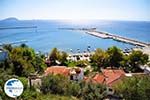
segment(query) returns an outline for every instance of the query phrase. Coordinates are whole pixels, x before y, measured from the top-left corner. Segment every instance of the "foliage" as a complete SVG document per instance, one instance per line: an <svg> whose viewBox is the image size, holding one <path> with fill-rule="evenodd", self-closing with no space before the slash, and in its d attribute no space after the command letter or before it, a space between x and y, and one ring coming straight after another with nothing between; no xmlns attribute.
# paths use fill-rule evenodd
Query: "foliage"
<svg viewBox="0 0 150 100"><path fill-rule="evenodd" d="M53 48L53 49L50 54L49 56L50 64L51 65L58 65L59 63L56 62L60 62L60 66L61 65L66 65L67 57L68 56L66 52L63 51L63 52L58 51L57 48Z"/></svg>
<svg viewBox="0 0 150 100"><path fill-rule="evenodd" d="M122 67L127 72L141 72L141 69L139 67L140 65L144 65L148 63L149 62L148 57L148 55L143 53L144 52L138 51L133 51L127 55L123 54L121 50L118 48L114 46L109 48L107 49L109 50L104 51L98 48L92 56L90 59L92 61L90 62L95 71L100 71L100 68L113 67L114 69L114 67L118 68Z"/></svg>
<svg viewBox="0 0 150 100"><path fill-rule="evenodd" d="M81 67L85 67L90 64L89 63L89 62L85 60L81 60L76 62L76 66Z"/></svg>
<svg viewBox="0 0 150 100"><path fill-rule="evenodd" d="M67 61L66 64L68 67L73 67L77 66L76 62L74 61Z"/></svg>
<svg viewBox="0 0 150 100"><path fill-rule="evenodd" d="M22 95L19 99L19 100L23 100L21 99L26 100L79 100L76 98L74 98L70 96L66 96L51 94L50 93L46 94L41 93L31 90L28 89L24 91Z"/></svg>
<svg viewBox="0 0 150 100"><path fill-rule="evenodd" d="M71 96L68 96L56 95L48 93L49 94L44 95L46 94L42 95L44 94L40 94L36 100L80 100L76 98ZM32 98L31 100L33 100Z"/></svg>
<svg viewBox="0 0 150 100"><path fill-rule="evenodd" d="M14 70L12 70L16 73L14 74L20 76L24 75L26 76L30 74L31 73L35 72L35 70L32 64L32 62L35 58L35 54L33 49L29 48L20 47L16 47L15 49L14 47L10 53L10 59L11 59L14 66Z"/></svg>
<svg viewBox="0 0 150 100"><path fill-rule="evenodd" d="M98 48L95 52L90 59L93 67L94 65L95 67L95 69L99 71L100 71L100 68L105 68L107 65L109 55L104 51L103 50Z"/></svg>
<svg viewBox="0 0 150 100"><path fill-rule="evenodd" d="M45 65L43 57L42 59L40 55L36 55L34 50L25 45L20 45L22 46L15 47L11 47L11 50L9 50L5 47L8 51L9 53L8 57L9 55L8 59L7 59L3 62L0 63L0 67L4 70L7 70L9 73L14 74L20 76L27 76L31 73L38 72L43 72Z"/></svg>
<svg viewBox="0 0 150 100"><path fill-rule="evenodd" d="M122 96L127 100L149 100L150 96L150 86L149 81L150 83L150 77L148 76L142 76L138 75L140 76L135 76L126 78L122 81L114 86L115 91L116 89L116 94L118 94Z"/></svg>
<svg viewBox="0 0 150 100"><path fill-rule="evenodd" d="M144 52L138 51L132 51L130 55L129 53L128 60L128 64L130 64L126 67L130 68L130 71L135 72L139 72L140 70L139 65L143 65L147 63L149 58L148 59L148 55L143 53Z"/></svg>
<svg viewBox="0 0 150 100"><path fill-rule="evenodd" d="M81 87L79 91L79 97L83 100L103 100L101 99L105 97L103 96L106 96L106 91L105 93L106 87L104 85L91 83L89 82L90 83L82 82L80 84Z"/></svg>
<svg viewBox="0 0 150 100"><path fill-rule="evenodd" d="M123 54L121 50L122 49L120 49L115 46L112 47L108 48L108 50L106 51L109 55L108 60L109 58L109 66L112 67L119 67L122 65L120 64L123 59Z"/></svg>
<svg viewBox="0 0 150 100"><path fill-rule="evenodd" d="M74 96L80 98L84 100L91 100L96 99L98 100L103 98L105 94L105 88L106 90L105 86L98 84L82 82L74 82L69 80L63 76L59 75L50 75L48 76L47 76L42 79L42 83L41 90L44 94L47 93L63 95Z"/></svg>
<svg viewBox="0 0 150 100"><path fill-rule="evenodd" d="M57 65L56 60L58 60L59 56L59 50L58 52L57 48L53 48L53 49L50 54L49 57L49 58L51 65L56 65L56 63Z"/></svg>
<svg viewBox="0 0 150 100"><path fill-rule="evenodd" d="M18 78L22 83L24 87L24 89L27 89L28 87L28 79L25 77L18 77Z"/></svg>
<svg viewBox="0 0 150 100"><path fill-rule="evenodd" d="M68 55L66 52L63 51L60 53L59 60L61 63L61 65L66 65L66 63Z"/></svg>
<svg viewBox="0 0 150 100"><path fill-rule="evenodd" d="M0 70L0 99L5 100L14 100L12 99L11 99L5 94L4 89L4 85L7 80L11 78L18 77L16 76L10 75L10 74L1 69Z"/></svg>
<svg viewBox="0 0 150 100"><path fill-rule="evenodd" d="M31 100L38 99L40 94L40 93L36 91L33 89L26 88L25 90L24 88L23 94L19 97L20 99L23 98L23 100Z"/></svg>
<svg viewBox="0 0 150 100"><path fill-rule="evenodd" d="M48 76L43 78L42 81L41 91L44 93L49 93L47 92L54 94L63 94L61 95L67 94L65 92L67 88L65 86L69 85L68 84L68 82L69 80L65 77L61 75L50 75Z"/></svg>
<svg viewBox="0 0 150 100"><path fill-rule="evenodd" d="M13 48L11 44L7 44L3 45L3 48L8 51L9 51L10 53Z"/></svg>

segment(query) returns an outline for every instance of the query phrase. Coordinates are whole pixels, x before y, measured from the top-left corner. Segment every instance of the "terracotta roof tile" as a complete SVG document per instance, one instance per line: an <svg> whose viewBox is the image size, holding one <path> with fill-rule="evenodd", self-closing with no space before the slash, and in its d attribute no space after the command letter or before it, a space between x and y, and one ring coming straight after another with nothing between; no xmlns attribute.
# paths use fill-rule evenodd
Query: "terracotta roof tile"
<svg viewBox="0 0 150 100"><path fill-rule="evenodd" d="M103 84L105 81L105 76L102 74L96 74L93 79L93 82Z"/></svg>
<svg viewBox="0 0 150 100"><path fill-rule="evenodd" d="M70 71L70 69L64 66L50 66L52 67L48 67L45 71L45 75L52 74L61 74L67 76L69 75Z"/></svg>
<svg viewBox="0 0 150 100"><path fill-rule="evenodd" d="M116 83L116 81L121 80L119 79L123 79L121 78L125 76L125 72L122 70L117 70L109 69L105 69L101 71L103 72L101 74L97 74L93 77L93 81L98 83L105 84L110 86L114 84L112 83Z"/></svg>

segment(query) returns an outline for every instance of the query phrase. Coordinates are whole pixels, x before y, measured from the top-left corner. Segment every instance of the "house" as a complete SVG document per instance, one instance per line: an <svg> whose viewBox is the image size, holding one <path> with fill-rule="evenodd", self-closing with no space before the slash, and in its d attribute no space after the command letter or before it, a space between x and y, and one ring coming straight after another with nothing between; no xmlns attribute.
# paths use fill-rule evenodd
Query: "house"
<svg viewBox="0 0 150 100"><path fill-rule="evenodd" d="M74 61L82 61L83 60L90 61L90 58L93 53L84 53L86 52L82 53L70 54L69 55L67 58L67 60Z"/></svg>
<svg viewBox="0 0 150 100"><path fill-rule="evenodd" d="M147 65L142 65L140 66L139 66L144 72L146 74L150 74L150 67Z"/></svg>
<svg viewBox="0 0 150 100"><path fill-rule="evenodd" d="M47 76L49 74L55 74L53 75L59 74L63 75L67 77L71 80L80 81L78 80L83 80L84 74L84 73L83 69L78 67L70 68L69 68L65 66L50 66L52 67L48 67L45 71L44 75Z"/></svg>
<svg viewBox="0 0 150 100"><path fill-rule="evenodd" d="M107 68L109 69L104 69L103 68L102 73L98 73L94 75L91 79L88 80L88 78L83 78L87 81L90 81L94 83L103 84L107 86L107 87L106 91L108 95L114 95L114 91L111 87L118 82L122 80L121 79L125 77L125 72L123 70L119 69L113 69Z"/></svg>
<svg viewBox="0 0 150 100"><path fill-rule="evenodd" d="M47 76L49 74L60 74L65 76L69 76L70 74L70 69L65 66L50 66L52 67L48 67L45 71L44 75Z"/></svg>
<svg viewBox="0 0 150 100"><path fill-rule="evenodd" d="M41 77L35 74L31 74L30 76L29 74L28 80L28 84L31 89L31 86L41 86L42 83L41 78Z"/></svg>
<svg viewBox="0 0 150 100"><path fill-rule="evenodd" d="M125 77L125 72L123 70L119 69L104 69L103 68L102 73L98 73L92 78L92 82L97 83L104 84L111 87L113 85L119 81L124 77Z"/></svg>
<svg viewBox="0 0 150 100"><path fill-rule="evenodd" d="M74 68L70 70L70 79L72 80L79 81L83 80L84 76L84 70L81 68L75 67L77 68Z"/></svg>

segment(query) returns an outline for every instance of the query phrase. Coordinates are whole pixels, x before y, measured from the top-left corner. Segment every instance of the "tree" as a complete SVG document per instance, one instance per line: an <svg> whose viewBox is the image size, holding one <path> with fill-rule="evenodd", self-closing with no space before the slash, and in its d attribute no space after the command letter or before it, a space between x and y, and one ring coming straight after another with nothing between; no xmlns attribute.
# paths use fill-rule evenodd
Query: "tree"
<svg viewBox="0 0 150 100"><path fill-rule="evenodd" d="M59 58L60 52L56 49L58 48L53 48L53 49L50 54L49 56L50 64L53 65L57 65L56 60L60 59Z"/></svg>
<svg viewBox="0 0 150 100"><path fill-rule="evenodd" d="M7 59L4 61L0 63L1 70L2 69L6 71L10 74L14 74L20 76L26 76L26 77L31 73L37 72L41 72L43 71L45 66L44 61L44 59L40 56L35 54L35 51L31 48L30 48L27 46L15 46L17 47L12 47L12 49L8 51L8 55L9 54Z"/></svg>
<svg viewBox="0 0 150 100"><path fill-rule="evenodd" d="M100 71L101 66L103 68L105 68L107 65L109 55L104 51L103 50L98 48L95 52L90 59L92 64L92 65L96 67L96 70Z"/></svg>
<svg viewBox="0 0 150 100"><path fill-rule="evenodd" d="M3 44L3 48L6 50L10 52L13 48L11 44L5 44L4 46Z"/></svg>
<svg viewBox="0 0 150 100"><path fill-rule="evenodd" d="M135 76L131 77L128 77L124 79L119 83L114 86L113 88L115 89L116 93L116 94L120 95L126 100L149 100L150 96L150 86L149 81L150 83L150 77L148 76Z"/></svg>
<svg viewBox="0 0 150 100"><path fill-rule="evenodd" d="M39 73L43 73L46 65L45 66L45 62L44 59L43 59L41 54L37 55L36 54L34 61L33 59L32 64L34 67L36 72Z"/></svg>
<svg viewBox="0 0 150 100"><path fill-rule="evenodd" d="M144 52L138 51L132 51L132 53L131 51L129 55L124 55L123 57L123 61L122 59L121 64L126 72L141 72L142 70L140 67L140 65L144 65L149 63L149 59L148 61L149 57L148 55L143 53Z"/></svg>
<svg viewBox="0 0 150 100"><path fill-rule="evenodd" d="M81 67L85 67L90 63L86 60L81 60L76 62L76 66Z"/></svg>
<svg viewBox="0 0 150 100"><path fill-rule="evenodd" d="M105 92L106 88L105 86L101 84L97 84L89 82L88 83L86 82L82 82L81 81L80 86L81 87L79 91L79 96L81 99L82 100L102 100L106 95L106 90Z"/></svg>
<svg viewBox="0 0 150 100"><path fill-rule="evenodd" d="M66 65L68 54L66 52L62 51L59 56L59 58L58 58L61 63L61 65Z"/></svg>
<svg viewBox="0 0 150 100"><path fill-rule="evenodd" d="M114 67L119 67L122 65L120 64L123 59L123 54L121 50L115 46L112 47L108 48L108 50L106 51L109 55L108 60L109 58L109 66Z"/></svg>
<svg viewBox="0 0 150 100"><path fill-rule="evenodd" d="M129 54L128 59L128 64L130 64L126 67L130 67L130 71L134 72L138 72L142 70L138 67L141 65L143 65L147 63L149 58L148 59L148 55L143 53L144 52L138 51L133 51Z"/></svg>
<svg viewBox="0 0 150 100"><path fill-rule="evenodd" d="M53 74L49 75L43 78L42 79L41 91L44 93L48 93L57 94L63 95L66 94L67 88L69 84L69 80L64 76L60 75L51 75Z"/></svg>
<svg viewBox="0 0 150 100"><path fill-rule="evenodd" d="M20 47L27 48L28 46L27 45L23 43L23 44L20 45Z"/></svg>
<svg viewBox="0 0 150 100"><path fill-rule="evenodd" d="M35 72L34 65L33 67L32 63L35 58L35 53L33 49L26 47L27 48L23 47L15 47L15 49L14 47L10 53L10 58L13 64L14 68L13 72L14 70L15 75L22 76L26 76L30 74L31 73Z"/></svg>
<svg viewBox="0 0 150 100"><path fill-rule="evenodd" d="M49 57L50 65L59 65L57 64L62 65L67 65L66 62L67 64L67 60L68 54L67 53L63 51L61 52L56 49L58 48L53 48L53 49L50 54Z"/></svg>
<svg viewBox="0 0 150 100"><path fill-rule="evenodd" d="M42 93L46 94L49 93L62 95L75 96L79 98L81 98L81 100L100 100L104 97L106 92L105 93L106 87L104 85L91 83L92 82L87 83L89 82L83 82L85 81L78 82L70 81L68 78L61 75L52 75L52 74L48 76L42 78L42 82L41 89Z"/></svg>

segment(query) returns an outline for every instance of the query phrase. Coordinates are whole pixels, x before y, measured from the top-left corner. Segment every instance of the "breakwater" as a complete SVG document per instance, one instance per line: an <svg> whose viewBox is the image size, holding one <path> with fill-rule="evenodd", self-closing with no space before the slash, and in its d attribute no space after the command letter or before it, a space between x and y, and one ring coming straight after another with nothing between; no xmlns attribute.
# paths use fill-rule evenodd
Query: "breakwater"
<svg viewBox="0 0 150 100"><path fill-rule="evenodd" d="M82 31L86 33L87 34L100 38L107 39L112 39L116 41L130 44L136 46L146 47L150 47L150 44L148 43L137 40L136 40L129 38L117 35L106 32L98 31L97 32L96 28L60 28L58 29L69 30L75 31L74 30L78 31Z"/></svg>
<svg viewBox="0 0 150 100"><path fill-rule="evenodd" d="M136 40L121 36L112 34L110 33L105 32L101 32L93 30L86 30L86 33L100 38L107 39L112 39L116 41L127 43L132 45L144 47L149 47L150 45L149 43L141 42L143 41Z"/></svg>
<svg viewBox="0 0 150 100"><path fill-rule="evenodd" d="M0 30L13 29L26 29L33 28L37 28L37 26L19 26L15 27L0 27Z"/></svg>

